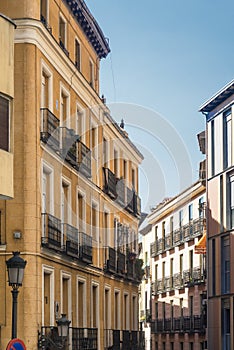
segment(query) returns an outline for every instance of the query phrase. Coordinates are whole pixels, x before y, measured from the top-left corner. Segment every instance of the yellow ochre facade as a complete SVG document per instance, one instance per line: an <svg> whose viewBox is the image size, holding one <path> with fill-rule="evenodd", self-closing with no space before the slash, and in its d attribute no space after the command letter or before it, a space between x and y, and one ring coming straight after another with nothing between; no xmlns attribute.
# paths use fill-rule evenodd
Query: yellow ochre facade
<svg viewBox="0 0 234 350"><path fill-rule="evenodd" d="M103 97L99 97L99 72L100 60L106 57L110 51L108 42L83 0L24 0L20 2L15 0L7 0L0 3L0 13L12 19L16 27L0 17L0 27L4 26L5 37L14 38L14 47L7 47L12 41L4 41L0 51L10 56L14 53L14 66L3 68L4 74L0 78L0 94L9 95L15 103L10 116L12 130L10 151L14 149L14 168L6 165L4 171L14 173L14 197L11 201L0 200L0 268L0 349L5 349L11 337L11 290L7 283L6 261L11 257L13 251L20 251L20 256L27 261L23 283L19 290L18 303L18 337L24 341L28 350L43 349L56 349L61 345L57 333L57 321L63 313L71 323L66 349L108 349L125 344L130 349L143 348L143 336L138 327L138 288L142 275L142 263L138 256L138 225L140 214L140 199L138 191L138 167L144 157L130 140L123 124L119 126L112 117ZM0 182L0 195L9 186ZM11 162L2 157L0 152L0 162ZM10 86L3 87L5 79ZM6 196L13 197L11 190Z"/></svg>

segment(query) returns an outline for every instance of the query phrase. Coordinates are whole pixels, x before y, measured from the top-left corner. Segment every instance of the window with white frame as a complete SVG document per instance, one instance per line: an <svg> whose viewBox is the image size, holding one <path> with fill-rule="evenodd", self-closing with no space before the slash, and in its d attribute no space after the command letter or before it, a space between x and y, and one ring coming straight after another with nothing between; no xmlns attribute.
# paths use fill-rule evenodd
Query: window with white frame
<svg viewBox="0 0 234 350"><path fill-rule="evenodd" d="M121 316L120 299L120 291L115 289L114 294L114 329L115 329L119 330L121 327L120 316Z"/></svg>
<svg viewBox="0 0 234 350"><path fill-rule="evenodd" d="M111 327L111 290L109 286L105 286L104 295L104 329L112 328Z"/></svg>
<svg viewBox="0 0 234 350"><path fill-rule="evenodd" d="M123 330L129 330L130 324L129 320L130 310L129 299L129 295L128 293L124 293L124 298L123 302L124 300L123 307Z"/></svg>
<svg viewBox="0 0 234 350"><path fill-rule="evenodd" d="M7 151L11 150L10 149L10 99L2 95L0 95L0 149Z"/></svg>
<svg viewBox="0 0 234 350"><path fill-rule="evenodd" d="M99 322L99 286L96 282L92 282L91 291L91 326L94 328L98 328Z"/></svg>
<svg viewBox="0 0 234 350"><path fill-rule="evenodd" d="M230 109L224 113L223 116L223 165L224 169L231 166L231 162L232 152L231 153L232 147L232 118L231 109Z"/></svg>
<svg viewBox="0 0 234 350"><path fill-rule="evenodd" d="M60 94L60 126L66 126L68 129L70 126L70 95L68 91L62 86L61 85Z"/></svg>
<svg viewBox="0 0 234 350"><path fill-rule="evenodd" d="M44 25L48 28L49 18L49 1L47 0L41 0L41 20Z"/></svg>
<svg viewBox="0 0 234 350"><path fill-rule="evenodd" d="M42 61L41 68L41 108L48 108L52 113L53 111L53 78L51 70L48 67L45 63L46 62Z"/></svg>
<svg viewBox="0 0 234 350"><path fill-rule="evenodd" d="M43 163L42 168L42 208L41 213L53 214L54 210L54 173L53 168L48 165L45 163Z"/></svg>
<svg viewBox="0 0 234 350"><path fill-rule="evenodd" d="M86 280L85 280L82 278L78 277L77 282L77 325L79 328L83 328L86 327L87 323L87 311L86 304L87 306L86 293Z"/></svg>
<svg viewBox="0 0 234 350"><path fill-rule="evenodd" d="M86 232L85 228L86 224L86 217L85 202L85 198L84 194L79 191L78 194L78 204L77 202L78 210L78 227L80 232Z"/></svg>
<svg viewBox="0 0 234 350"><path fill-rule="evenodd" d="M75 65L76 67L80 72L81 68L81 48L80 43L76 38L75 43Z"/></svg>
<svg viewBox="0 0 234 350"><path fill-rule="evenodd" d="M66 48L67 40L67 24L65 19L60 13L59 20L59 43L62 49L64 49Z"/></svg>
<svg viewBox="0 0 234 350"><path fill-rule="evenodd" d="M92 60L90 58L89 63L89 81L90 85L94 88L94 64Z"/></svg>
<svg viewBox="0 0 234 350"><path fill-rule="evenodd" d="M45 326L53 326L54 324L54 270L52 267L44 266L42 268L42 325Z"/></svg>
<svg viewBox="0 0 234 350"><path fill-rule="evenodd" d="M61 195L61 222L63 223L70 224L71 218L71 187L69 182L62 178Z"/></svg>
<svg viewBox="0 0 234 350"><path fill-rule="evenodd" d="M227 189L228 211L227 209L227 222L229 229L234 228L234 174L231 174L229 177L229 181Z"/></svg>
<svg viewBox="0 0 234 350"><path fill-rule="evenodd" d="M71 320L72 315L71 304L72 306L71 301L72 296L71 293L71 275L65 272L61 272L61 314L66 314L68 319Z"/></svg>

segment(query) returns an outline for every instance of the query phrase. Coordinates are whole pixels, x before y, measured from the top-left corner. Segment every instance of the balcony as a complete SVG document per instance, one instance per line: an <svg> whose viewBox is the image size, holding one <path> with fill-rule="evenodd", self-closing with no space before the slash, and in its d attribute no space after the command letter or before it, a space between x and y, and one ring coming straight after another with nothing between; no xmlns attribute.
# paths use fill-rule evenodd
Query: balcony
<svg viewBox="0 0 234 350"><path fill-rule="evenodd" d="M104 332L104 350L137 350L144 350L145 348L145 336L143 331L137 331L121 330L105 329Z"/></svg>
<svg viewBox="0 0 234 350"><path fill-rule="evenodd" d="M103 166L104 182L104 187L103 189L105 193L109 195L112 199L116 199L117 195L116 190L116 186L117 182L115 174L108 168L104 168Z"/></svg>
<svg viewBox="0 0 234 350"><path fill-rule="evenodd" d="M183 273L183 278L184 286L188 287L192 286L196 284L200 284L204 282L205 282L205 275L201 268L202 267L194 267L193 269L185 270Z"/></svg>
<svg viewBox="0 0 234 350"><path fill-rule="evenodd" d="M61 224L61 220L49 214L42 213L42 236L41 241L42 247L55 250L59 253L65 254L70 257L78 259L86 263L91 264L92 262L92 237L82 232L78 232L78 229L68 224Z"/></svg>
<svg viewBox="0 0 234 350"><path fill-rule="evenodd" d="M157 294L164 293L166 291L165 288L165 282L163 277L162 279L158 279L157 282Z"/></svg>
<svg viewBox="0 0 234 350"><path fill-rule="evenodd" d="M118 179L117 180L116 187L117 199L116 199L119 204L123 207L125 207L126 199L125 200L126 193L125 180L122 178Z"/></svg>
<svg viewBox="0 0 234 350"><path fill-rule="evenodd" d="M133 214L134 212L134 205L133 198L134 194L133 190L129 189L131 188L126 187L127 201L126 206L126 210L131 213Z"/></svg>
<svg viewBox="0 0 234 350"><path fill-rule="evenodd" d="M126 258L125 254L121 253L123 252L117 251L117 270L118 274L123 275L126 273Z"/></svg>
<svg viewBox="0 0 234 350"><path fill-rule="evenodd" d="M84 233L80 232L79 241L80 245L79 246L79 258L84 262L90 264L92 263L92 237Z"/></svg>
<svg viewBox="0 0 234 350"><path fill-rule="evenodd" d="M61 252L62 250L62 243L61 224L61 220L49 214L43 213L42 214L42 236L41 243L42 241L42 246L45 247Z"/></svg>
<svg viewBox="0 0 234 350"><path fill-rule="evenodd" d="M91 152L89 148L83 143L80 141L78 141L78 160L77 158L78 167L79 171L84 175L89 178L91 177Z"/></svg>
<svg viewBox="0 0 234 350"><path fill-rule="evenodd" d="M117 270L117 256L116 251L115 249L110 247L106 247L105 249L106 259L105 266L105 270L111 273L115 273Z"/></svg>
<svg viewBox="0 0 234 350"><path fill-rule="evenodd" d="M75 134L75 131L66 127L59 127L60 121L46 108L41 108L41 118L42 122L41 129L41 141L43 142L52 149L62 158L71 164L71 166L84 175L89 178L91 177L91 152L89 148L84 144L80 140L79 136Z"/></svg>
<svg viewBox="0 0 234 350"><path fill-rule="evenodd" d="M72 328L74 327L70 328L72 332L72 350L84 350L82 349L97 350L98 348L98 329L96 328Z"/></svg>
<svg viewBox="0 0 234 350"><path fill-rule="evenodd" d="M173 284L173 277L171 276L167 276L166 278L165 276L164 282L165 290L168 291L172 291L174 289Z"/></svg>
<svg viewBox="0 0 234 350"><path fill-rule="evenodd" d="M66 253L67 255L72 257L77 258L79 257L79 236L78 229L72 226L67 224L63 224L63 238L64 242L66 245Z"/></svg>
<svg viewBox="0 0 234 350"><path fill-rule="evenodd" d="M91 350L98 350L98 328L78 328L70 327L69 330L71 345L70 343L69 349L76 350L82 350L86 349ZM39 334L38 344L38 348L44 350L51 349L49 350L67 349L67 346L63 339L58 335L58 328L53 326L46 326L41 328L41 332L37 333Z"/></svg>
<svg viewBox="0 0 234 350"><path fill-rule="evenodd" d="M179 273L174 274L173 277L173 287L176 289L182 289L184 286L183 282L182 273L179 272Z"/></svg>
<svg viewBox="0 0 234 350"><path fill-rule="evenodd" d="M182 228L180 228L178 229L173 232L173 236L174 246L176 246L182 243L183 243L183 232Z"/></svg>
<svg viewBox="0 0 234 350"><path fill-rule="evenodd" d="M173 235L171 234L169 234L165 236L165 250L171 249L173 246Z"/></svg>
<svg viewBox="0 0 234 350"><path fill-rule="evenodd" d="M150 250L151 258L153 258L157 256L157 250L158 252L157 245L157 241L156 241L150 244Z"/></svg>
<svg viewBox="0 0 234 350"><path fill-rule="evenodd" d="M152 321L151 326L151 333L153 334L168 333L196 333L203 334L205 333L206 325L205 319L203 315L194 315L192 316L182 316L178 318L160 319Z"/></svg>
<svg viewBox="0 0 234 350"><path fill-rule="evenodd" d="M58 118L47 108L42 108L40 109L41 113L41 140L45 143L55 151L59 151L60 147L59 126L60 123Z"/></svg>

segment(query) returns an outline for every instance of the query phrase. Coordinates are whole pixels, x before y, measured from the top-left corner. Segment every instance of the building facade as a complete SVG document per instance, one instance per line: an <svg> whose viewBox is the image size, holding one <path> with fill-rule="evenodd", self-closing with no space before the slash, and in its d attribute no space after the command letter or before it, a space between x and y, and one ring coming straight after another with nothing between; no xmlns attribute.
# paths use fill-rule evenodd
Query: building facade
<svg viewBox="0 0 234 350"><path fill-rule="evenodd" d="M14 107L13 103L14 93L14 36L15 24L8 18L0 13L0 33L1 51L2 53L0 59L0 199L8 199L13 198L14 191L13 184L13 152L14 148L13 141L13 120Z"/></svg>
<svg viewBox="0 0 234 350"><path fill-rule="evenodd" d="M234 246L233 235L233 231L234 223L233 218L234 178L233 174L234 166L233 138L234 126L233 122L234 104L234 81L231 82L210 99L201 106L200 110L206 117L206 148L207 164L206 168L207 174L207 223L208 277L208 348L216 350L220 349L225 350L234 349L233 316L233 300L234 293L233 268L234 268L232 247Z"/></svg>
<svg viewBox="0 0 234 350"><path fill-rule="evenodd" d="M146 248L145 259L150 257L150 280L147 285L144 293L146 313L149 313L147 328L151 325L151 343L148 349L159 350L198 350L206 348L206 275L205 254L196 254L201 252L201 242L204 238L205 221L204 214L204 207L206 200L205 188L199 181L175 197L165 200L154 208L148 216L148 224L153 226L151 231L145 235ZM146 335L146 344L150 343Z"/></svg>
<svg viewBox="0 0 234 350"><path fill-rule="evenodd" d="M18 304L18 337L24 340L28 350L57 348L61 345L57 331L56 322L64 313L70 322L69 349L104 349L119 348L134 349L144 343L138 328L138 288L142 275L142 265L138 257L138 225L140 214L140 200L138 192L138 167L144 157L130 140L126 132L114 120L99 93L99 74L100 60L108 55L110 49L102 31L83 0L24 0L20 2L9 0L0 3L0 12L13 19L16 26L14 37L14 82L8 95L14 98L14 199L8 203L0 201L1 224L0 247L1 285L0 347L5 348L11 336L11 292L7 286L5 261L10 257L13 251L20 251L22 258L27 261L23 285L20 289Z"/></svg>

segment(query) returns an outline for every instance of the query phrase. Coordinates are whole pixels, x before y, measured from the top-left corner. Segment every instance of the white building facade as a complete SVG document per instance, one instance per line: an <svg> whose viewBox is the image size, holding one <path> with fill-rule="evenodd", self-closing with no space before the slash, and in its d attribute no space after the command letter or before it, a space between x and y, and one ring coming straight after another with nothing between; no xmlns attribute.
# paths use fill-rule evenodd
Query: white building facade
<svg viewBox="0 0 234 350"><path fill-rule="evenodd" d="M198 181L174 198L165 200L156 207L147 217L148 223L152 228L143 238L143 256L149 257L150 273L150 283L143 282L141 293L144 297L145 311L149 307L149 316L145 323L146 327L150 329L150 335L146 333L146 344L150 340L150 346L145 349L162 350L197 350L206 349L206 277L205 254L205 228L204 209L206 200L205 187Z"/></svg>

